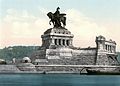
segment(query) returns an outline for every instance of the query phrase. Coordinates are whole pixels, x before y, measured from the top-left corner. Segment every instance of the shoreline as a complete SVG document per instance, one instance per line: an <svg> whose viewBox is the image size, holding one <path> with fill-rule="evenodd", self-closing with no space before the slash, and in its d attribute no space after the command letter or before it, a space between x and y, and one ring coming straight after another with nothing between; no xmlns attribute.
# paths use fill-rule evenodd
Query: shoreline
<svg viewBox="0 0 120 86"><path fill-rule="evenodd" d="M36 67L24 66L20 66L20 68L18 66L14 65L0 65L0 74L73 74L86 75L88 74L86 70L87 69L91 68L97 70L95 69L100 69L98 70L104 69L108 71L113 70L114 73L114 70L112 69L118 69L119 71L120 66L114 66L100 65L33 65ZM21 67L24 67L22 68L26 70L21 70L20 69ZM32 67L34 68L32 70Z"/></svg>

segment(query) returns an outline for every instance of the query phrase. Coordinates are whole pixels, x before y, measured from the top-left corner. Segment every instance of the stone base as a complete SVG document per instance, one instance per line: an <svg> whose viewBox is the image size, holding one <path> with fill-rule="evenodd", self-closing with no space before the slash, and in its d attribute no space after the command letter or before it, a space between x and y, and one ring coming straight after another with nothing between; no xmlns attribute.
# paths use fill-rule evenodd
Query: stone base
<svg viewBox="0 0 120 86"><path fill-rule="evenodd" d="M72 56L72 49L68 48L59 48L55 49L46 49L46 58L48 59L52 59L52 56L54 59L67 58L71 58Z"/></svg>

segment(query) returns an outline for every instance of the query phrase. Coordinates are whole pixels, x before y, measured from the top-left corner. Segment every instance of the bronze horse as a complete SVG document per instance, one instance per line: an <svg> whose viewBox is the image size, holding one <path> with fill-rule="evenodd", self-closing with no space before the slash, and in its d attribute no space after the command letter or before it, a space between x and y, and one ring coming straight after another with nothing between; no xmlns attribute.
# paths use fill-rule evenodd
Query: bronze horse
<svg viewBox="0 0 120 86"><path fill-rule="evenodd" d="M59 18L55 18L57 17L51 12L50 11L47 15L51 20L49 22L50 26L52 21L54 27L62 27L61 24L62 21L63 27L67 26L66 25L66 19L65 15L67 14L60 14Z"/></svg>

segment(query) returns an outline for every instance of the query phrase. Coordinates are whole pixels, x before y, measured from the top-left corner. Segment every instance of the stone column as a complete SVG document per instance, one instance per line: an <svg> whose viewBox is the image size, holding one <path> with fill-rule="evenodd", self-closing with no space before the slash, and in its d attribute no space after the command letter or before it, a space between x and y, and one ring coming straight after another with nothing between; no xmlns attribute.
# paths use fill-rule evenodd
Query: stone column
<svg viewBox="0 0 120 86"><path fill-rule="evenodd" d="M116 46L114 46L114 53L116 53Z"/></svg>
<svg viewBox="0 0 120 86"><path fill-rule="evenodd" d="M70 47L71 45L71 40L69 38L69 43L68 43Z"/></svg>
<svg viewBox="0 0 120 86"><path fill-rule="evenodd" d="M112 53L114 53L114 46L112 46L112 50L111 48Z"/></svg>
<svg viewBox="0 0 120 86"><path fill-rule="evenodd" d="M66 40L64 38L64 46L66 46Z"/></svg>
<svg viewBox="0 0 120 86"><path fill-rule="evenodd" d="M108 46L108 52L109 50L109 44Z"/></svg>
<svg viewBox="0 0 120 86"><path fill-rule="evenodd" d="M67 43L67 39L66 42L66 46L68 46Z"/></svg>
<svg viewBox="0 0 120 86"><path fill-rule="evenodd" d="M70 46L72 46L72 40L71 38L69 44L70 42Z"/></svg>
<svg viewBox="0 0 120 86"><path fill-rule="evenodd" d="M59 45L59 39L57 39L57 45Z"/></svg>
<svg viewBox="0 0 120 86"><path fill-rule="evenodd" d="M68 40L68 47L70 44L70 40Z"/></svg>
<svg viewBox="0 0 120 86"><path fill-rule="evenodd" d="M63 39L61 39L61 45L63 45Z"/></svg>
<svg viewBox="0 0 120 86"><path fill-rule="evenodd" d="M107 45L107 51L109 51L109 45Z"/></svg>
<svg viewBox="0 0 120 86"><path fill-rule="evenodd" d="M63 41L63 46L65 46L65 39L61 40Z"/></svg>
<svg viewBox="0 0 120 86"><path fill-rule="evenodd" d="M54 39L51 39L51 44L54 45L55 45Z"/></svg>
<svg viewBox="0 0 120 86"><path fill-rule="evenodd" d="M67 40L65 38L65 46L67 46Z"/></svg>

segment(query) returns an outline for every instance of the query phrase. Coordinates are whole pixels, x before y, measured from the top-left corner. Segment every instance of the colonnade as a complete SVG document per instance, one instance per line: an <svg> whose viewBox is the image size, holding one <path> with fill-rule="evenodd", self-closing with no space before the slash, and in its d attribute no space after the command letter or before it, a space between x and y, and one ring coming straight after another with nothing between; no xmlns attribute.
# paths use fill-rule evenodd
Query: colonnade
<svg viewBox="0 0 120 86"><path fill-rule="evenodd" d="M115 52L116 48L115 50L116 47L111 45L105 45L106 50L112 53L113 52Z"/></svg>
<svg viewBox="0 0 120 86"><path fill-rule="evenodd" d="M54 45L57 45L68 46L72 45L72 40L70 39L53 39L54 41Z"/></svg>

